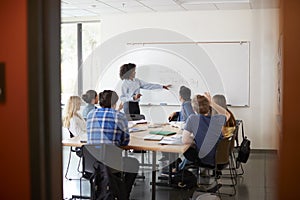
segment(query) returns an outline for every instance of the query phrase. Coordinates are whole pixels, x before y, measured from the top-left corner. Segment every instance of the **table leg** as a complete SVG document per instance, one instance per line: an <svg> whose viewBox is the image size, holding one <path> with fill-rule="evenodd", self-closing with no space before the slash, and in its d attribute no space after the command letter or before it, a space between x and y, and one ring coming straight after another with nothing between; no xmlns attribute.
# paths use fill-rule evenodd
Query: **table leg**
<svg viewBox="0 0 300 200"><path fill-rule="evenodd" d="M156 196L156 153L157 152L153 151L152 158L152 200L155 200Z"/></svg>

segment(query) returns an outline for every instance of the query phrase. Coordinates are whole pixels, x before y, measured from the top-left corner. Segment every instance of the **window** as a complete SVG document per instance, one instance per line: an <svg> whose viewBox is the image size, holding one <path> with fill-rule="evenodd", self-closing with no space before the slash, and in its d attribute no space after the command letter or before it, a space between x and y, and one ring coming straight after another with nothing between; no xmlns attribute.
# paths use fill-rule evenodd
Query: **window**
<svg viewBox="0 0 300 200"><path fill-rule="evenodd" d="M61 97L61 101L64 105L70 95L82 95L78 93L78 85L81 84L78 80L80 69L78 66L78 56L82 55L82 59L83 63L93 51L100 43L100 22L91 22L82 24L74 23L65 23L61 25L61 90L62 92ZM83 54L79 53L78 47L82 41L82 47L81 49L82 53ZM78 37L78 32L81 33L82 40ZM80 27L82 27L82 31L80 31Z"/></svg>

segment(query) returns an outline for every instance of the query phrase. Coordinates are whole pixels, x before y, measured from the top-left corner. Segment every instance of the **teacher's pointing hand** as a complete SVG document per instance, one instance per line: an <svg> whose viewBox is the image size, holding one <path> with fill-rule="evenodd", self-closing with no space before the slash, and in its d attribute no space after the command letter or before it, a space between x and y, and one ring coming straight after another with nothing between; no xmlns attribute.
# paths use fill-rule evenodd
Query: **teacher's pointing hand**
<svg viewBox="0 0 300 200"><path fill-rule="evenodd" d="M163 89L169 90L169 88L173 85L170 84L169 85L165 85L164 84Z"/></svg>

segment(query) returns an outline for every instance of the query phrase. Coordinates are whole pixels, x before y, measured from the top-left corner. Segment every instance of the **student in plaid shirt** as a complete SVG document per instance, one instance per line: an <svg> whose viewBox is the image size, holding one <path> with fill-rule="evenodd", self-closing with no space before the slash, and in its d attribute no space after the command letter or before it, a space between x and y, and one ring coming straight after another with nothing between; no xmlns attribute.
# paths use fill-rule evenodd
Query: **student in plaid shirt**
<svg viewBox="0 0 300 200"><path fill-rule="evenodd" d="M124 146L128 145L130 137L129 136L128 122L124 113L119 112L116 108L116 104L119 98L115 91L105 90L99 94L99 103L101 107L94 110L89 113L87 117L87 132L88 138L87 143L90 144L113 143L117 146ZM139 163L137 159L130 157L123 157L123 163L124 179L126 187L127 193L127 199L129 199L130 193L136 177L139 167Z"/></svg>

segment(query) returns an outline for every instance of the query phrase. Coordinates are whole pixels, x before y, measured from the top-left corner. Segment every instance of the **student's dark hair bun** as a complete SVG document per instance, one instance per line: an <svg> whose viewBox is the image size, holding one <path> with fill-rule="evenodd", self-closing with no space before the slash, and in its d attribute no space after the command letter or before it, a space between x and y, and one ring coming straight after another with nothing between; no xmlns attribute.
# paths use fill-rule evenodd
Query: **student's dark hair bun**
<svg viewBox="0 0 300 200"><path fill-rule="evenodd" d="M132 63L127 63L129 64L123 64L120 68L120 73L119 73L121 80L128 79L129 79L130 75L131 75L132 69L136 68L136 65Z"/></svg>
<svg viewBox="0 0 300 200"><path fill-rule="evenodd" d="M104 108L111 108L112 106L112 105L116 104L119 98L116 92L111 90L104 90L103 92L99 93L99 105Z"/></svg>
<svg viewBox="0 0 300 200"><path fill-rule="evenodd" d="M97 97L97 92L94 90L89 90L84 94L82 95L82 99L87 103L91 103L91 101Z"/></svg>

